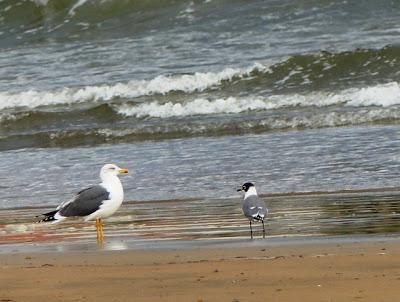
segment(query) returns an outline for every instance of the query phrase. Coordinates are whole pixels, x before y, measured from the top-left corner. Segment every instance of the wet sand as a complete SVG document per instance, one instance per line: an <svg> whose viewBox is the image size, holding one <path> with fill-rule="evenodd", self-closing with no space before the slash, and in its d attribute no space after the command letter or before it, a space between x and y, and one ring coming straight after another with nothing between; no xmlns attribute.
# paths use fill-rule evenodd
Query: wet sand
<svg viewBox="0 0 400 302"><path fill-rule="evenodd" d="M257 240L248 240L248 225L241 212L239 199L214 200L204 199L139 202L126 203L116 214L105 221L105 245L101 250L96 246L94 224L73 220L57 225L32 224L33 215L46 209L33 208L0 210L0 302L47 301L196 301L305 301L309 302L364 301L398 301L398 287L400 283L400 240L396 237L400 230L398 222L400 210L399 189L394 190L301 194L290 194L264 197L271 211L268 220L268 239L260 239L260 225L255 226Z"/></svg>
<svg viewBox="0 0 400 302"><path fill-rule="evenodd" d="M400 283L400 241L382 239L362 242L348 241L323 240L319 243L307 243L288 244L281 246L269 246L267 242L259 239L256 246L231 248L163 249L116 251L96 251L6 254L0 256L1 269L0 274L0 301L169 301L319 301L398 301L398 287Z"/></svg>
<svg viewBox="0 0 400 302"><path fill-rule="evenodd" d="M302 236L331 236L369 234L387 234L400 232L400 188L383 188L377 189L351 191L296 193L261 195L270 210L266 223L268 238ZM104 220L104 235L109 238L118 238L140 245L150 241L160 241L160 246L165 241L180 240L190 241L197 240L232 240L248 238L248 222L241 210L242 200L239 195L237 198L215 199L194 199L147 201L146 202L128 201L111 217ZM93 222L84 223L81 219L70 219L59 224L37 224L32 222L39 220L36 215L53 210L55 207L39 208L21 208L0 210L0 245L18 243L36 243L95 240L96 233ZM259 235L261 231L261 225L255 225L254 231Z"/></svg>

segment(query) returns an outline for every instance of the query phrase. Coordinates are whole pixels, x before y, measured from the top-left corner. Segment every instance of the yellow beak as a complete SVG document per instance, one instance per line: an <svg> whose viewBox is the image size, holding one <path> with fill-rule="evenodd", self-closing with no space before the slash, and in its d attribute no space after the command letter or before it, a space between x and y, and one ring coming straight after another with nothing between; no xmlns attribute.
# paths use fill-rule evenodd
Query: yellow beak
<svg viewBox="0 0 400 302"><path fill-rule="evenodd" d="M127 174L128 173L128 169L122 168L123 169L119 169L118 172L121 174Z"/></svg>

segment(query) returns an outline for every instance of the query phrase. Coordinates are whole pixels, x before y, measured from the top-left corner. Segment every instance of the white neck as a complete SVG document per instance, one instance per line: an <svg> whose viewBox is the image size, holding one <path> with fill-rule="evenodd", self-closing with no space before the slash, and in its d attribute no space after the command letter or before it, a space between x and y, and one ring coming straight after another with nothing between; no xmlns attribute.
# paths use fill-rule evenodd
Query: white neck
<svg viewBox="0 0 400 302"><path fill-rule="evenodd" d="M118 176L113 174L107 174L101 176L102 181L101 185L109 191L112 195L113 197L116 193L118 195L122 203L123 195L123 189L122 184Z"/></svg>
<svg viewBox="0 0 400 302"><path fill-rule="evenodd" d="M120 180L117 175L112 174L108 174L104 173L106 174L101 174L100 177L102 181L103 184L107 184L106 183L110 184L112 183L121 184Z"/></svg>
<svg viewBox="0 0 400 302"><path fill-rule="evenodd" d="M247 192L246 191L244 197L245 199L250 196L254 195L257 196L257 192L255 187L253 186L249 187L249 188Z"/></svg>

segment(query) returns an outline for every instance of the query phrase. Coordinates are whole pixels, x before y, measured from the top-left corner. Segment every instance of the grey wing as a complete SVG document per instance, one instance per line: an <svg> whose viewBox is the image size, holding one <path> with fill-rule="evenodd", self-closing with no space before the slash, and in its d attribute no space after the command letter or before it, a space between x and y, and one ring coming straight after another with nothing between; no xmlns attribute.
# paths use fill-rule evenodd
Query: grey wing
<svg viewBox="0 0 400 302"><path fill-rule="evenodd" d="M76 197L72 200L66 203L61 205L58 213L64 217L79 216L86 216L98 210L105 200L108 200L110 194L103 186L97 185L98 186L93 186L79 192Z"/></svg>
<svg viewBox="0 0 400 302"><path fill-rule="evenodd" d="M263 200L257 196L250 196L244 200L243 207L242 207L244 215L249 218L256 218L260 216L260 217L264 218L264 217L268 212L268 210Z"/></svg>

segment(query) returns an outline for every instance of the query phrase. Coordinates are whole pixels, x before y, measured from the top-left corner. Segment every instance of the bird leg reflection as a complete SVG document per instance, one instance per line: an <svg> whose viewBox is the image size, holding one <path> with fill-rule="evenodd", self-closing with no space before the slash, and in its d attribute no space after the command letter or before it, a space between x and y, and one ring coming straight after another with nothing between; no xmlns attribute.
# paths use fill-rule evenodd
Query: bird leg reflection
<svg viewBox="0 0 400 302"><path fill-rule="evenodd" d="M103 231L103 227L102 222L100 218L97 218L96 221L96 227L97 237L97 241L100 246L102 246L103 242L103 236L104 238Z"/></svg>
<svg viewBox="0 0 400 302"><path fill-rule="evenodd" d="M262 218L261 223L262 221L263 231L263 238L267 237L266 236L266 233L265 228L264 221Z"/></svg>

